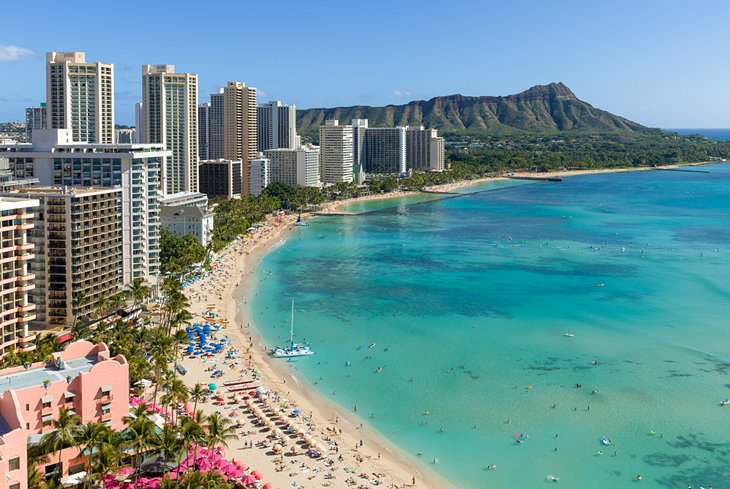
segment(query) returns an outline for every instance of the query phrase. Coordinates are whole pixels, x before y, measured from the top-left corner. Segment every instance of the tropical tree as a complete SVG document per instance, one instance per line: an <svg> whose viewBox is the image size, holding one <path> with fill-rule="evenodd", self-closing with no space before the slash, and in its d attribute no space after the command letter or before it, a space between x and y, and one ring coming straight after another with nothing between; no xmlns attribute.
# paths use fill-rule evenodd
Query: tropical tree
<svg viewBox="0 0 730 489"><path fill-rule="evenodd" d="M237 438L235 427L232 426L232 421L218 413L212 413L206 417L204 428L205 430L205 439L207 448L212 451L214 447L219 446L228 447L228 441Z"/></svg>
<svg viewBox="0 0 730 489"><path fill-rule="evenodd" d="M209 390L200 383L196 383L193 387L189 392L189 399L194 402L193 412L195 413L197 410L198 401L199 403L201 401L208 396Z"/></svg>
<svg viewBox="0 0 730 489"><path fill-rule="evenodd" d="M124 454L120 452L116 445L109 443L102 443L92 460L93 477L89 477L91 483L95 480L103 479L106 475L115 471L119 466Z"/></svg>
<svg viewBox="0 0 730 489"><path fill-rule="evenodd" d="M89 422L79 426L75 434L75 445L82 447L79 455L86 456L85 465L87 476L84 482L84 488L88 487L87 482L91 482L93 475L93 456L109 438L109 432L112 431L109 427L101 423Z"/></svg>
<svg viewBox="0 0 730 489"><path fill-rule="evenodd" d="M153 453L160 454L161 458L166 462L174 459L178 466L181 462L184 447L184 441L179 431L173 425L165 424L162 430L153 437L150 444ZM163 468L163 475L166 472Z"/></svg>
<svg viewBox="0 0 730 489"><path fill-rule="evenodd" d="M76 337L79 340L81 335L76 331L77 329L78 321L82 311L89 302L89 298L82 291L78 291L80 292L75 293L73 299L73 309L74 317L72 325L72 331L76 332Z"/></svg>
<svg viewBox="0 0 730 489"><path fill-rule="evenodd" d="M153 438L155 435L155 425L145 414L135 419L128 427L125 433L125 437L121 445L127 449L131 449L134 454L134 467L138 469L141 466L142 454L148 450L152 445ZM135 484L139 474L139 469L135 474Z"/></svg>
<svg viewBox="0 0 730 489"><path fill-rule="evenodd" d="M52 430L44 434L41 438L40 445L45 453L56 453L58 457L59 475L63 473L61 454L62 450L76 445L76 435L78 431L79 416L72 414L68 408L62 407L59 410L58 418L52 421Z"/></svg>
<svg viewBox="0 0 730 489"><path fill-rule="evenodd" d="M150 294L150 288L147 286L142 278L137 277L133 279L132 283L128 287L127 292L132 298L135 304L136 305L140 305Z"/></svg>
<svg viewBox="0 0 730 489"><path fill-rule="evenodd" d="M112 312L116 312L125 305L126 301L122 293L114 294L107 299L108 305L108 310Z"/></svg>
<svg viewBox="0 0 730 489"><path fill-rule="evenodd" d="M195 410L192 416L186 416L181 419L180 429L181 437L186 448L190 449L194 445L203 445L205 442L205 438L206 434L204 428L206 418L201 410ZM194 466L197 466L197 449L194 452Z"/></svg>
<svg viewBox="0 0 730 489"><path fill-rule="evenodd" d="M96 301L95 306L95 311L97 318L103 317L107 310L109 305L109 302L107 298L103 296L99 296Z"/></svg>
<svg viewBox="0 0 730 489"><path fill-rule="evenodd" d="M43 462L47 462L47 457L41 457L41 460L29 458L27 466L27 485L28 489L40 489L42 485L46 481L44 475L39 471L38 467L38 463Z"/></svg>

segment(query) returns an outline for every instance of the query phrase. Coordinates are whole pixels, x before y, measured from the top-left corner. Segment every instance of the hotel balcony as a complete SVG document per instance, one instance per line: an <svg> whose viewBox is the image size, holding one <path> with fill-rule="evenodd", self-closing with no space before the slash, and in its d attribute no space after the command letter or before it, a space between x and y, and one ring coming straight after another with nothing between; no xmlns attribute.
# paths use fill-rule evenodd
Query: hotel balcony
<svg viewBox="0 0 730 489"><path fill-rule="evenodd" d="M22 344L31 342L35 340L37 335L33 332L29 332L27 336L22 336L22 334L21 333L18 337L18 341Z"/></svg>
<svg viewBox="0 0 730 489"><path fill-rule="evenodd" d="M22 316L18 316L18 321L20 324L24 323L28 323L35 320L37 315L33 314L26 314Z"/></svg>

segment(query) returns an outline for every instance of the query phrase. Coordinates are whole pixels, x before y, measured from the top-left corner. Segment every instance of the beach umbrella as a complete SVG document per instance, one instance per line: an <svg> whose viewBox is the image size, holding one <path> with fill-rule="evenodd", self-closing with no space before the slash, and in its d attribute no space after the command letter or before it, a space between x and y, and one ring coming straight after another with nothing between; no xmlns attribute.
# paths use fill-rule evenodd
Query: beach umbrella
<svg viewBox="0 0 730 489"><path fill-rule="evenodd" d="M235 467L237 467L242 470L245 471L249 469L250 468L243 463L234 459L233 458L231 462L237 466Z"/></svg>
<svg viewBox="0 0 730 489"><path fill-rule="evenodd" d="M209 390L213 391L217 389L218 388L217 384L213 383L209 383L208 386Z"/></svg>
<svg viewBox="0 0 730 489"><path fill-rule="evenodd" d="M223 402L226 400L222 397L217 397L216 400L218 402Z"/></svg>
<svg viewBox="0 0 730 489"><path fill-rule="evenodd" d="M301 414L301 410L299 409L294 409L292 412L292 414L296 415L300 415Z"/></svg>
<svg viewBox="0 0 730 489"><path fill-rule="evenodd" d="M255 396L256 395L256 391L250 391L247 393L251 396Z"/></svg>
<svg viewBox="0 0 730 489"><path fill-rule="evenodd" d="M251 476L252 476L258 481L260 481L262 478L263 480L263 475L260 471L256 470L255 470L251 472Z"/></svg>
<svg viewBox="0 0 730 489"><path fill-rule="evenodd" d="M267 483L261 488L264 489L273 489L273 487L271 483Z"/></svg>

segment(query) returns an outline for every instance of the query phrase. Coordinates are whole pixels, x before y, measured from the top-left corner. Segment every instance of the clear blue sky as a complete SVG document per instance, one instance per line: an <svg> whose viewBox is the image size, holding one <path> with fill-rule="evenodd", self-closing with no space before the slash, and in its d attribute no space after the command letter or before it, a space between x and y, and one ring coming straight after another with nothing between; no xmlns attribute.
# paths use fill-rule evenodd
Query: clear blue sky
<svg viewBox="0 0 730 489"><path fill-rule="evenodd" d="M3 4L0 26L0 121L24 120L24 107L45 100L45 51L86 51L88 60L114 63L116 68L116 123L133 123L133 105L141 96L141 64L174 64L178 71L199 74L200 102L206 101L210 93L230 80L242 81L261 90L260 100L279 99L302 108L358 104L381 105L456 93L471 95L508 95L536 85L562 80L582 99L596 106L653 127L730 127L730 38L727 25L730 13L728 0L523 0L481 1L383 0L353 1L307 0L191 2L187 0L68 1L38 0Z"/></svg>

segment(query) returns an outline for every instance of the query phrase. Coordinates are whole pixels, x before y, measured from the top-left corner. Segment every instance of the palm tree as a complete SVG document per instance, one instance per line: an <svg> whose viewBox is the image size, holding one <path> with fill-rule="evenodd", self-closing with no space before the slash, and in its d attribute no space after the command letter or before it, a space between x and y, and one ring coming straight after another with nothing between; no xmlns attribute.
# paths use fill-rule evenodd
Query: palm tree
<svg viewBox="0 0 730 489"><path fill-rule="evenodd" d="M163 428L159 433L155 435L151 443L153 453L159 453L163 461L166 462L174 457L174 459L179 467L181 462L184 445L184 441L179 431L169 424L165 424ZM165 472L163 468L163 477Z"/></svg>
<svg viewBox="0 0 730 489"><path fill-rule="evenodd" d="M95 304L95 312L98 320L104 315L104 314L108 306L108 302L107 298L103 296L99 296Z"/></svg>
<svg viewBox="0 0 730 489"><path fill-rule="evenodd" d="M150 295L150 288L147 286L142 278L134 278L132 282L128 287L127 291L134 301L135 305L139 304Z"/></svg>
<svg viewBox="0 0 730 489"><path fill-rule="evenodd" d="M151 445L155 432L155 425L146 415L136 418L128 427L125 434L125 439L122 444L126 448L131 449L134 453L134 464L135 468L139 469L142 459L142 455ZM139 474L139 470L135 475L135 485Z"/></svg>
<svg viewBox="0 0 730 489"><path fill-rule="evenodd" d="M107 474L111 473L117 468L122 457L122 454L114 444L106 443L102 443L94 457L92 458L93 468L97 478L102 479ZM86 476L89 478L90 474Z"/></svg>
<svg viewBox="0 0 730 489"><path fill-rule="evenodd" d="M205 434L204 426L206 417L201 410L196 410L191 417L183 417L181 422L180 431L184 446L187 450L191 450L191 445L202 445L205 441ZM193 467L197 466L197 449L194 453L194 462Z"/></svg>
<svg viewBox="0 0 730 489"><path fill-rule="evenodd" d="M39 460L29 460L27 466L27 485L28 489L40 489L41 485L46 480L42 473L38 470L38 466ZM47 460L47 459L43 461L44 464Z"/></svg>
<svg viewBox="0 0 730 489"><path fill-rule="evenodd" d="M93 467L92 463L94 451L98 451L104 441L108 439L109 433L112 429L101 423L89 422L80 426L75 434L75 441L76 445L83 447L79 455L86 455L85 466L87 476L84 482L84 487L87 487L87 481L90 481L92 477Z"/></svg>
<svg viewBox="0 0 730 489"><path fill-rule="evenodd" d="M61 456L61 451L65 448L75 446L76 440L76 434L78 430L79 416L71 414L69 408L61 407L59 411L58 419L52 421L53 430L43 435L39 443L46 453L58 453L59 476L63 474L63 470Z"/></svg>
<svg viewBox="0 0 730 489"><path fill-rule="evenodd" d="M221 446L228 447L228 441L237 438L237 436L231 420L217 413L213 413L206 417L205 428L206 432L205 439L207 448L211 450L216 446Z"/></svg>
<svg viewBox="0 0 730 489"><path fill-rule="evenodd" d="M189 392L189 397L194 403L193 413L197 412L197 406L198 402L203 400L209 394L209 390L200 383L196 383L193 388Z"/></svg>
<svg viewBox="0 0 730 489"><path fill-rule="evenodd" d="M118 293L111 296L107 299L108 307L109 310L116 313L126 302L122 294Z"/></svg>
<svg viewBox="0 0 730 489"><path fill-rule="evenodd" d="M189 392L187 387L184 382L174 377L165 387L168 393L162 398L162 402L167 405L171 406L171 409L173 424L175 424L175 408L178 403L186 403L189 397Z"/></svg>
<svg viewBox="0 0 730 489"><path fill-rule="evenodd" d="M74 294L73 301L73 307L74 317L72 326L72 330L75 331L77 327L77 323L82 310L89 302L89 298L82 292L80 291ZM77 340L79 335L77 333Z"/></svg>
<svg viewBox="0 0 730 489"><path fill-rule="evenodd" d="M54 353L60 350L61 346L56 336L52 334L39 335L36 337L35 344L35 352L34 356L37 361L41 361L49 358Z"/></svg>

